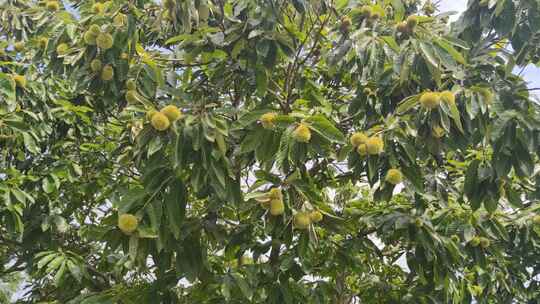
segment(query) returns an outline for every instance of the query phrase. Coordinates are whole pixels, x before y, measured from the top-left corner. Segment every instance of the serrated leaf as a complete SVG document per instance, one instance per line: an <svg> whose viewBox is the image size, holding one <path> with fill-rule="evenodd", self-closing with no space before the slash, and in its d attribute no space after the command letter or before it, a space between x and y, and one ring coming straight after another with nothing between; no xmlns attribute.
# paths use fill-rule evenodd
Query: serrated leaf
<svg viewBox="0 0 540 304"><path fill-rule="evenodd" d="M148 145L148 146L147 154L149 158L151 156L162 148L163 144L160 136L154 136L150 141Z"/></svg>
<svg viewBox="0 0 540 304"><path fill-rule="evenodd" d="M117 201L114 201L113 204L116 208L118 208L119 213L128 213L135 204L142 201L142 199L146 196L146 192L141 188L134 188L136 189L131 189L121 197L121 199Z"/></svg>
<svg viewBox="0 0 540 304"><path fill-rule="evenodd" d="M435 40L435 43L451 55L453 59L457 62L461 64L465 64L465 60L461 53L454 48L451 44L441 39L437 39L439 40Z"/></svg>
<svg viewBox="0 0 540 304"><path fill-rule="evenodd" d="M24 132L23 135L24 142L25 148L33 154L39 154L40 152L40 150L38 148L34 139L30 133Z"/></svg>
<svg viewBox="0 0 540 304"><path fill-rule="evenodd" d="M215 132L215 137L216 143L220 152L221 152L221 154L224 158L226 155L227 149L224 137L220 132Z"/></svg>
<svg viewBox="0 0 540 304"><path fill-rule="evenodd" d="M191 37L191 35L189 34L181 34L168 39L165 43L166 44L174 44L174 43L182 41L187 39Z"/></svg>
<svg viewBox="0 0 540 304"><path fill-rule="evenodd" d="M226 187L225 174L220 165L213 162L210 163L210 167L212 170L213 174L221 185L221 186Z"/></svg>
<svg viewBox="0 0 540 304"><path fill-rule="evenodd" d="M262 128L257 128L254 130L249 132L244 138L241 144L240 145L240 152L241 154L251 152L257 149L261 143L261 138L263 137L263 133L267 131Z"/></svg>
<svg viewBox="0 0 540 304"><path fill-rule="evenodd" d="M231 275L234 279L242 294L246 299L251 300L253 296L253 289L251 288L250 287L246 281L240 274L236 273L231 273Z"/></svg>
<svg viewBox="0 0 540 304"><path fill-rule="evenodd" d="M399 46L395 40L394 37L390 36L381 36L380 39L382 39L394 52L399 53Z"/></svg>
<svg viewBox="0 0 540 304"><path fill-rule="evenodd" d="M329 140L333 142L341 143L341 144L345 143L345 137L341 131L335 127L333 123L328 120L325 116L321 115L317 115L309 117L304 121L309 123L311 128L320 135Z"/></svg>
<svg viewBox="0 0 540 304"><path fill-rule="evenodd" d="M403 114L418 104L419 99L419 95L414 95L405 98L401 101L396 109L396 114L399 115Z"/></svg>
<svg viewBox="0 0 540 304"><path fill-rule="evenodd" d="M252 124L259 120L262 115L269 112L270 112L274 111L270 109L260 109L258 110L250 111L240 116L233 124L231 129L234 130L240 130L251 124Z"/></svg>
<svg viewBox="0 0 540 304"><path fill-rule="evenodd" d="M0 96L4 96L4 100L8 105L8 110L11 111L15 110L17 104L16 97L16 87L15 82L11 76L7 74L1 73L0 74Z"/></svg>
<svg viewBox="0 0 540 304"><path fill-rule="evenodd" d="M155 200L149 204L146 208L147 213L150 220L151 227L156 231L158 231L161 225L161 220L163 212L163 205L157 200Z"/></svg>
<svg viewBox="0 0 540 304"><path fill-rule="evenodd" d="M460 113L455 102L451 103L448 103L448 108L449 106L451 116L456 126L460 131L462 133L464 133L463 127L461 122Z"/></svg>
<svg viewBox="0 0 540 304"><path fill-rule="evenodd" d="M266 93L268 85L268 77L267 72L264 66L262 65L257 65L257 67L255 71L256 75L256 83L257 95L262 96L264 96Z"/></svg>
<svg viewBox="0 0 540 304"><path fill-rule="evenodd" d="M186 200L186 196L185 187L181 180L177 178L170 183L165 199L166 212L168 226L177 240L180 236L180 228L184 219L185 214Z"/></svg>
<svg viewBox="0 0 540 304"><path fill-rule="evenodd" d="M54 259L47 265L46 273L51 274L64 262L65 258L62 254L56 254Z"/></svg>
<svg viewBox="0 0 540 304"><path fill-rule="evenodd" d="M42 188L45 192L46 193L51 193L56 190L56 187L54 182L52 178L48 176L42 180Z"/></svg>
<svg viewBox="0 0 540 304"><path fill-rule="evenodd" d="M74 278L79 282L81 282L83 277L83 274L80 267L74 263L70 260L67 261L67 266L69 271Z"/></svg>
<svg viewBox="0 0 540 304"><path fill-rule="evenodd" d="M475 159L469 165L466 172L465 176L464 191L466 195L470 198L474 191L477 186L478 176L478 167L480 163L480 161Z"/></svg>
<svg viewBox="0 0 540 304"><path fill-rule="evenodd" d="M231 298L232 281L229 275L225 275L223 282L221 286L221 293L225 299L225 300L229 301Z"/></svg>
<svg viewBox="0 0 540 304"><path fill-rule="evenodd" d="M137 234L139 238L144 238L155 239L159 236L158 235L157 231L150 227L139 226L137 229Z"/></svg>
<svg viewBox="0 0 540 304"><path fill-rule="evenodd" d="M183 165L184 153L184 147L185 143L184 138L184 134L183 130L180 130L176 135L176 137L174 143L173 157L174 161L174 166L177 168L182 166Z"/></svg>
<svg viewBox="0 0 540 304"><path fill-rule="evenodd" d="M38 269L40 269L44 267L46 265L53 259L57 256L57 253L51 253L41 258L37 264Z"/></svg>
<svg viewBox="0 0 540 304"><path fill-rule="evenodd" d="M129 239L128 249L128 253L132 261L135 261L137 256L138 249L139 243L139 239L136 235L132 235Z"/></svg>
<svg viewBox="0 0 540 304"><path fill-rule="evenodd" d="M440 64L439 61L440 61L435 54L435 51L433 50L433 46L423 42L420 42L420 47L423 56L426 60L428 62L435 68L439 68Z"/></svg>
<svg viewBox="0 0 540 304"><path fill-rule="evenodd" d="M63 279L63 277L67 269L66 262L64 261L60 266L54 277L54 284L59 287Z"/></svg>

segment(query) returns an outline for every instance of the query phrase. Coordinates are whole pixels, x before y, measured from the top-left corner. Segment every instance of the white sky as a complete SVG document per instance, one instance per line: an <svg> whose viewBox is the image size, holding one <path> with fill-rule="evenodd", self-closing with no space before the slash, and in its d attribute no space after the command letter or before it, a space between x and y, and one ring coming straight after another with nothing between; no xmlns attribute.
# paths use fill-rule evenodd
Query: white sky
<svg viewBox="0 0 540 304"><path fill-rule="evenodd" d="M467 4L467 0L442 0L439 4L439 8L442 12L453 11L461 12L465 10ZM453 19L458 18L455 15Z"/></svg>

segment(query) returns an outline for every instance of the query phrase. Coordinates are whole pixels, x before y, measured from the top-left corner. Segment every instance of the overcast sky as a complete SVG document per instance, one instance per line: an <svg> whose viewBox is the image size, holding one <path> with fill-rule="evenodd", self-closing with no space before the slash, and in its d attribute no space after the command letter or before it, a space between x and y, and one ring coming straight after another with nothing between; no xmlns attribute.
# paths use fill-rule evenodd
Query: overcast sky
<svg viewBox="0 0 540 304"><path fill-rule="evenodd" d="M467 2L466 0L442 0L440 3L439 7L442 12L452 11L456 11L460 12L464 11L466 6Z"/></svg>

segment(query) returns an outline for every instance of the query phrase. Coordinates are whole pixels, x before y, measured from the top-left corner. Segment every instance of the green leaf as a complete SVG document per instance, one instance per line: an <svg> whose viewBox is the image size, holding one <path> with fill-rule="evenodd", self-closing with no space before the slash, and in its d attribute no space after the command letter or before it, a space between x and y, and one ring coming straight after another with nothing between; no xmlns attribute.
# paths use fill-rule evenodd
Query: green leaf
<svg viewBox="0 0 540 304"><path fill-rule="evenodd" d="M440 66L440 61L435 54L435 52L432 45L422 42L420 42L420 49L424 58L435 68L439 68Z"/></svg>
<svg viewBox="0 0 540 304"><path fill-rule="evenodd" d="M395 111L397 115L401 115L403 114L418 104L420 95L413 95L403 99L399 104Z"/></svg>
<svg viewBox="0 0 540 304"><path fill-rule="evenodd" d="M304 178L305 179L297 179L293 181L292 180L292 184L299 193L301 193L307 198L314 203L316 202L320 202L324 201L321 195L321 194L316 187Z"/></svg>
<svg viewBox="0 0 540 304"><path fill-rule="evenodd" d="M37 264L38 269L40 269L47 265L47 264L57 256L57 253L51 253L47 255L46 255L41 258Z"/></svg>
<svg viewBox="0 0 540 304"><path fill-rule="evenodd" d="M461 48L465 50L469 50L470 48L470 47L467 42L459 39L455 37L449 36L444 36L444 38L441 38L443 41L457 47Z"/></svg>
<svg viewBox="0 0 540 304"><path fill-rule="evenodd" d="M257 95L262 96L266 95L266 93L268 85L268 77L267 72L264 66L259 64L256 69L255 71L256 75L256 81Z"/></svg>
<svg viewBox="0 0 540 304"><path fill-rule="evenodd" d="M474 192L477 183L478 177L478 169L480 162L479 160L475 159L469 165L466 172L465 177L464 190L466 194L470 194Z"/></svg>
<svg viewBox="0 0 540 304"><path fill-rule="evenodd" d="M224 276L223 282L221 285L221 293L225 299L225 300L229 301L231 298L231 291L233 284L231 277L228 274Z"/></svg>
<svg viewBox="0 0 540 304"><path fill-rule="evenodd" d="M148 150L147 154L149 158L151 156L162 148L163 144L160 136L154 136L150 141L148 145Z"/></svg>
<svg viewBox="0 0 540 304"><path fill-rule="evenodd" d="M212 176L216 177L217 180L222 187L225 187L226 185L225 177L225 173L222 169L220 165L214 162L210 162L210 168L211 168L213 173Z"/></svg>
<svg viewBox="0 0 540 304"><path fill-rule="evenodd" d="M405 8L402 1L398 0L391 0L390 2L394 10L394 19L395 21L399 21L403 20L404 15L405 11Z"/></svg>
<svg viewBox="0 0 540 304"><path fill-rule="evenodd" d="M222 156L225 157L227 152L227 148L224 137L221 133L217 132L215 134L216 145L217 143L218 148L221 153Z"/></svg>
<svg viewBox="0 0 540 304"><path fill-rule="evenodd" d="M449 43L442 39L438 39L434 41L436 42L435 43L450 54L454 60L461 64L465 64L465 60L461 54Z"/></svg>
<svg viewBox="0 0 540 304"><path fill-rule="evenodd" d="M518 192L513 189L511 189L513 188L508 186L506 187L505 188L506 196L509 202L512 206L516 208L520 208L523 207L523 201L519 196Z"/></svg>
<svg viewBox="0 0 540 304"><path fill-rule="evenodd" d="M394 37L390 36L381 36L380 39L382 39L394 52L399 53L400 48L399 47L399 46L395 40Z"/></svg>
<svg viewBox="0 0 540 304"><path fill-rule="evenodd" d="M177 168L182 166L183 164L184 156L184 152L186 144L187 144L184 139L184 134L183 130L179 130L181 131L177 132L176 137L174 143L173 157L174 163L174 167Z"/></svg>
<svg viewBox="0 0 540 304"><path fill-rule="evenodd" d="M193 280L197 278L200 274L203 268L203 254L200 241L200 235L196 234L185 238L184 242L178 252L176 261L177 265L177 271L184 274L189 280Z"/></svg>
<svg viewBox="0 0 540 304"><path fill-rule="evenodd" d="M417 192L421 192L420 193L424 191L424 179L420 168L415 164L411 164L413 165L402 165L402 172L406 179L411 182Z"/></svg>
<svg viewBox="0 0 540 304"><path fill-rule="evenodd" d="M242 294L246 299L251 300L253 296L253 290L248 284L246 281L240 274L236 273L229 274L233 277Z"/></svg>
<svg viewBox="0 0 540 304"><path fill-rule="evenodd" d="M74 278L79 282L81 282L83 277L83 274L80 267L73 262L73 261L68 259L67 262L67 266L69 271Z"/></svg>
<svg viewBox="0 0 540 304"><path fill-rule="evenodd" d="M6 74L4 73L0 73L0 96L4 96L4 100L8 105L8 110L13 112L16 108L17 103L16 98L16 89L15 83L11 76L11 75Z"/></svg>
<svg viewBox="0 0 540 304"><path fill-rule="evenodd" d="M136 235L132 235L129 239L128 250L129 256L132 261L135 261L137 257L137 254L139 246L139 239Z"/></svg>
<svg viewBox="0 0 540 304"><path fill-rule="evenodd" d="M231 57L234 59L238 58L238 57L243 50L245 49L246 45L246 40L242 39L239 39L234 46L232 51L231 53Z"/></svg>
<svg viewBox="0 0 540 304"><path fill-rule="evenodd" d="M11 188L13 189L10 189L11 193L14 195L17 200L18 201L24 205L26 205L26 203L27 199L32 202L35 200L25 192L21 191L19 188L15 187Z"/></svg>
<svg viewBox="0 0 540 304"><path fill-rule="evenodd" d="M465 195L468 197L471 202L473 209L475 210L479 208L481 201L481 197L482 193L481 193L484 189L480 188L481 186L479 182L478 175L478 169L480 164L480 160L474 159L469 165L465 174L464 191Z"/></svg>
<svg viewBox="0 0 540 304"><path fill-rule="evenodd" d="M94 295L90 296L82 301L81 304L112 304L116 303L115 298L114 300L114 295L108 294L97 294L99 295Z"/></svg>
<svg viewBox="0 0 540 304"><path fill-rule="evenodd" d="M48 263L46 271L47 274L51 274L59 268L61 264L65 261L65 256L61 254L56 254L54 259L49 263Z"/></svg>
<svg viewBox="0 0 540 304"><path fill-rule="evenodd" d="M141 188L133 188L135 189L131 189L121 196L121 199L115 202L113 202L113 205L117 208L118 208L119 213L129 213L129 212L136 203L140 203L146 197L147 193Z"/></svg>
<svg viewBox="0 0 540 304"><path fill-rule="evenodd" d="M456 71L458 70L458 64L455 60L447 51L442 48L437 44L432 45L433 49L433 50L443 66L447 69L448 69Z"/></svg>
<svg viewBox="0 0 540 304"><path fill-rule="evenodd" d="M188 39L192 36L189 34L182 34L170 38L164 43L167 44L173 44L177 42L185 40L190 40Z"/></svg>
<svg viewBox="0 0 540 304"><path fill-rule="evenodd" d="M341 131L335 127L333 123L328 120L325 116L321 115L313 115L315 116L308 117L305 121L310 124L310 128L312 129L320 135L329 140L333 142L344 144L345 142L345 137Z"/></svg>
<svg viewBox="0 0 540 304"><path fill-rule="evenodd" d="M68 229L68 225L66 220L62 217L58 215L54 215L56 216L52 216L52 218L57 229L60 233L65 233Z"/></svg>
<svg viewBox="0 0 540 304"><path fill-rule="evenodd" d="M60 266L54 277L54 283L56 286L60 286L61 283L67 268L65 260Z"/></svg>
<svg viewBox="0 0 540 304"><path fill-rule="evenodd" d="M158 231L161 225L161 220L163 213L163 205L157 200L153 200L146 208L147 213L150 220L150 223L153 230Z"/></svg>
<svg viewBox="0 0 540 304"><path fill-rule="evenodd" d="M158 235L157 230L154 229L150 227L139 226L137 229L137 236L140 238L145 238L154 239L158 238Z"/></svg>
<svg viewBox="0 0 540 304"><path fill-rule="evenodd" d="M30 133L25 132L21 134L23 134L24 144L27 150L31 152L33 154L39 154L40 152L39 148L38 148L34 139L31 135Z"/></svg>
<svg viewBox="0 0 540 304"><path fill-rule="evenodd" d="M256 110L250 111L240 116L233 124L231 129L234 130L240 130L258 121L262 115L269 112L273 112L275 110L269 109L258 109L260 110Z"/></svg>
<svg viewBox="0 0 540 304"><path fill-rule="evenodd" d="M484 206L486 210L490 213L492 213L497 210L498 205L498 201L494 198L490 197L489 198L484 200Z"/></svg>
<svg viewBox="0 0 540 304"><path fill-rule="evenodd" d="M461 122L460 113L455 102L453 103L448 103L448 108L449 106L451 116L456 126L461 132L462 133L464 133L463 127Z"/></svg>
<svg viewBox="0 0 540 304"><path fill-rule="evenodd" d="M51 193L55 191L57 189L56 184L51 176L46 176L42 181L42 188L45 192L46 193Z"/></svg>
<svg viewBox="0 0 540 304"><path fill-rule="evenodd" d="M262 128L256 128L256 129L249 132L244 138L240 145L240 152L241 154L251 152L261 145L261 139L264 135L262 133L269 132Z"/></svg>
<svg viewBox="0 0 540 304"><path fill-rule="evenodd" d="M168 226L171 231L177 240L180 236L180 228L184 219L185 214L186 202L186 191L184 185L180 179L176 178L169 185L169 187L165 197L166 214Z"/></svg>
<svg viewBox="0 0 540 304"><path fill-rule="evenodd" d="M255 152L256 159L263 163L270 161L274 158L275 154L279 147L279 143L281 136L281 134L277 132L267 131L262 133L262 137L258 138L261 143L257 148Z"/></svg>
<svg viewBox="0 0 540 304"><path fill-rule="evenodd" d="M21 132L26 132L30 131L30 129L29 125L23 122L18 118L16 119L4 119L3 122L5 125L11 127L11 128Z"/></svg>

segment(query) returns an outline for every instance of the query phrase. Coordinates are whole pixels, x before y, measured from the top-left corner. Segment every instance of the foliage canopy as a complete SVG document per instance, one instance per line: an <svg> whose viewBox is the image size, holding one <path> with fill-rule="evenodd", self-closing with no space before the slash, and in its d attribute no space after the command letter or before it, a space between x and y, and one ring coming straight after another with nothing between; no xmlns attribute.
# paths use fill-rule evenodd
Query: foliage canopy
<svg viewBox="0 0 540 304"><path fill-rule="evenodd" d="M466 303L536 303L540 297L540 106L514 68L540 61L540 1L472 0L458 21L450 25L447 14L438 14L433 4L406 0L377 1L317 0L261 0L69 1L2 0L0 4L0 295L7 302L17 282L25 282L18 303Z"/></svg>

